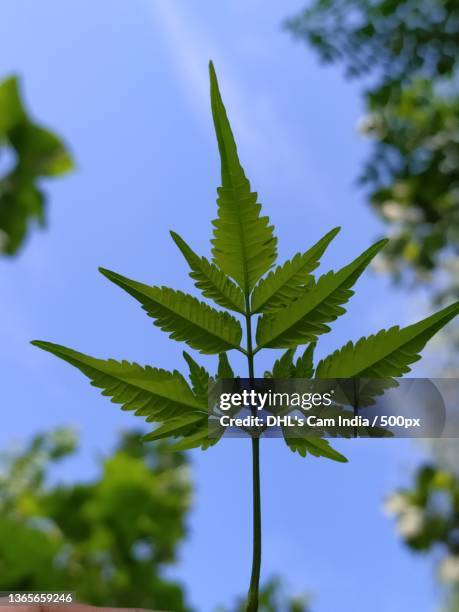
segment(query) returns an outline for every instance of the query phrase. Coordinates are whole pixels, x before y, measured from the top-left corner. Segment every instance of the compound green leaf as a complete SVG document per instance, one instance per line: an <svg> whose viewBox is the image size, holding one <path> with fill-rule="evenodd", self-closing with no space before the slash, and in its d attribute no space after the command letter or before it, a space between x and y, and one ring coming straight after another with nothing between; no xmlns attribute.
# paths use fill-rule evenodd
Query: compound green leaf
<svg viewBox="0 0 459 612"><path fill-rule="evenodd" d="M257 194L251 191L249 182L240 163L234 138L220 93L214 67L210 62L211 102L212 112L221 161L222 186L218 190L218 218L214 221L213 254L214 261L219 268L237 282L244 292L248 295L262 275L274 264L277 253L276 246L277 242L268 218L260 216L261 205L257 201Z"/></svg>
<svg viewBox="0 0 459 612"><path fill-rule="evenodd" d="M303 254L297 253L294 257L272 271L256 285L253 291L251 301L251 309L253 313L264 312L271 312L281 309L295 300L304 292L304 287L313 280L311 272L318 267L320 259L329 244L339 231L339 226L329 232L310 249Z"/></svg>
<svg viewBox="0 0 459 612"><path fill-rule="evenodd" d="M309 342L314 342L320 334L330 331L326 323L333 321L346 311L341 305L346 303L353 294L351 288L374 257L388 241L383 239L368 249L351 263L335 273L331 271L319 278L318 282L306 288L303 295L287 307L273 314L264 314L258 321L256 336L257 344L257 351L263 348L289 348Z"/></svg>
<svg viewBox="0 0 459 612"><path fill-rule="evenodd" d="M170 338L179 341L185 341L193 348L207 354L214 354L236 348L242 350L239 345L242 337L242 329L239 322L226 312L217 311L206 304L183 292L164 287L149 286L129 279L111 271L100 268L101 273L139 301L148 315L155 319L155 325L164 331L170 332Z"/></svg>
<svg viewBox="0 0 459 612"><path fill-rule="evenodd" d="M221 306L240 313L244 313L244 297L241 289L235 284L214 264L210 262L204 257L199 257L185 242L179 235L171 231L171 236L184 256L191 269L190 276L195 282L196 287L201 290L202 294L206 297L211 299Z"/></svg>
<svg viewBox="0 0 459 612"><path fill-rule="evenodd" d="M445 308L433 315L417 323L401 329L397 326L381 331L375 335L361 338L355 345L350 341L340 349L331 354L319 363L316 372L316 378L346 378L350 377L371 378L381 378L400 377L410 371L410 365L420 359L419 353L424 347L428 340L459 313L459 302Z"/></svg>

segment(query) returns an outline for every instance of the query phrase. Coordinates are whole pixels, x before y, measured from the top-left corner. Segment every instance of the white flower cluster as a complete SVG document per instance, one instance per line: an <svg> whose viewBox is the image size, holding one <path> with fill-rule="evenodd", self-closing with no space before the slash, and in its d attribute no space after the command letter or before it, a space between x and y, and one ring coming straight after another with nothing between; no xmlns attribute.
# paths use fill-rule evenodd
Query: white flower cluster
<svg viewBox="0 0 459 612"><path fill-rule="evenodd" d="M450 584L459 583L459 556L455 555L447 555L440 564L439 569L439 575L441 580L445 583Z"/></svg>
<svg viewBox="0 0 459 612"><path fill-rule="evenodd" d="M418 535L422 530L424 526L424 518L422 510L418 507L412 504L406 496L400 493L394 493L386 502L384 508L387 513L391 515L395 515L397 519L397 527L398 531L403 538L412 538Z"/></svg>

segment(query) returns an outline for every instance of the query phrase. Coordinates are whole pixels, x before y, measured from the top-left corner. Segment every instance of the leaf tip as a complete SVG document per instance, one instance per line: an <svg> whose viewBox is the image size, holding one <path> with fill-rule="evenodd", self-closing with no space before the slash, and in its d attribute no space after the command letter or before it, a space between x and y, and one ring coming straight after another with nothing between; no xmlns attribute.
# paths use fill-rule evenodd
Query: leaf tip
<svg viewBox="0 0 459 612"><path fill-rule="evenodd" d="M366 261L374 258L386 245L390 241L387 237L376 242L366 249L359 258L360 258Z"/></svg>
<svg viewBox="0 0 459 612"><path fill-rule="evenodd" d="M389 238L383 238L375 244L375 247L378 247L378 250L380 250L390 241Z"/></svg>
<svg viewBox="0 0 459 612"><path fill-rule="evenodd" d="M118 275L114 272L108 269L99 266L98 270L101 274L110 280L116 283L117 278L121 277Z"/></svg>
<svg viewBox="0 0 459 612"><path fill-rule="evenodd" d="M55 350L58 345L49 342L38 340L33 340L29 342L31 343L30 344L42 350L49 352L54 352L53 349Z"/></svg>
<svg viewBox="0 0 459 612"><path fill-rule="evenodd" d="M185 244L184 241L179 234L178 234L172 230L169 231L170 235L176 245L182 250L183 245Z"/></svg>
<svg viewBox="0 0 459 612"><path fill-rule="evenodd" d="M459 301L457 301L444 308L442 312L448 320L449 322L459 314Z"/></svg>

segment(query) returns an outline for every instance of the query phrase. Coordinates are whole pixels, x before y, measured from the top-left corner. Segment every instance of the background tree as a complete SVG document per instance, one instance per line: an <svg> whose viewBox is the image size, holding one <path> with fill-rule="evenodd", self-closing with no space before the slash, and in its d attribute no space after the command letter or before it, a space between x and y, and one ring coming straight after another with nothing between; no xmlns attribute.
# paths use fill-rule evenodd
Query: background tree
<svg viewBox="0 0 459 612"><path fill-rule="evenodd" d="M373 208L392 227L393 239L384 252L385 268L397 279L425 283L435 301L446 301L459 294L459 6L454 0L315 0L301 13L287 22L288 30L315 50L324 62L342 64L348 77L360 80L364 85L363 96L367 114L359 124L360 131L372 138L371 152L359 177ZM439 561L439 576L450 589L451 597L448 603L450 610L459 610L459 485L457 441L438 440L429 444L433 459L417 470L411 487L394 493L387 505L396 516L399 533L413 551L432 553ZM453 325L438 347L448 359L449 370L441 369L441 375L458 375L457 350L459 339L459 327Z"/></svg>
<svg viewBox="0 0 459 612"><path fill-rule="evenodd" d="M411 488L401 489L391 495L386 505L388 512L396 517L398 532L407 546L414 552L432 554L436 560L436 571L441 582L447 587L445 601L445 610L453 612L459 610L459 478L454 472L434 463L429 463L422 466L416 471Z"/></svg>
<svg viewBox="0 0 459 612"><path fill-rule="evenodd" d="M184 612L190 610L180 585L163 576L163 571L175 562L177 546L185 536L185 518L189 508L191 491L187 463L183 454L166 452L167 443L138 445L139 432L124 433L114 453L102 462L100 475L93 481L70 484L50 483L49 474L56 462L72 456L76 451L76 439L70 430L62 429L34 437L24 452L3 453L1 457L0 496L0 590L70 590L76 592L79 600L97 605L155 608Z"/></svg>
<svg viewBox="0 0 459 612"><path fill-rule="evenodd" d="M180 612L190 610L181 585L163 577L165 569L174 563L178 546L186 536L186 519L192 492L186 456L178 452L170 453L166 442L138 445L139 432L133 431L122 434L114 453L102 462L100 476L91 482L53 483L53 470L60 461L71 457L77 452L77 438L72 430L63 428L34 437L24 450L3 451L0 455L0 590L75 590L79 600L99 605L156 607ZM260 612L309 612L308 596L288 597L280 578L271 578L260 592ZM240 598L230 607L218 608L219 612L242 612L245 598Z"/></svg>
<svg viewBox="0 0 459 612"><path fill-rule="evenodd" d="M73 169L73 162L70 154L59 138L52 132L33 122L27 113L21 99L17 77L9 77L0 84L0 255L15 255L24 242L28 231L33 221L37 222L40 226L44 226L46 218L46 197L41 188L41 180L46 177L54 177L62 175Z"/></svg>
<svg viewBox="0 0 459 612"><path fill-rule="evenodd" d="M446 298L459 292L458 258L459 248L459 4L453 0L315 0L309 7L287 22L287 27L298 38L309 44L325 62L342 64L348 77L360 79L364 84L364 99L367 113L359 128L373 139L372 150L360 176L360 181L367 190L370 203L381 217L391 224L394 236L384 255L389 268L395 276L418 280L432 279L430 272L439 268L448 272L446 280L436 275L435 297Z"/></svg>

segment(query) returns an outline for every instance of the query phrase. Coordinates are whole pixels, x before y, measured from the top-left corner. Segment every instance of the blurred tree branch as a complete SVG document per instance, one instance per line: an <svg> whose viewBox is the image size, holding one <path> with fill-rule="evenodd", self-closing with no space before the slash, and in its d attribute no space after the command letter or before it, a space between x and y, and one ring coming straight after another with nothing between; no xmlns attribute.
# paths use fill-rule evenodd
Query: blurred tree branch
<svg viewBox="0 0 459 612"><path fill-rule="evenodd" d="M359 123L358 130L372 140L372 148L358 179L367 193L370 205L392 229L392 239L380 260L382 271L388 272L397 280L426 286L435 301L444 302L459 296L459 3L455 0L313 0L306 9L286 23L288 30L315 50L323 62L343 65L347 77L362 81L366 113ZM432 553L438 561L439 577L448 587L447 610L459 610L459 485L457 440L431 440L430 449L432 461L415 472L411 486L393 494L387 504L389 511L396 516L399 533L408 547L415 551ZM441 337L437 345L438 369L442 376L457 376L459 365L457 360L458 330L457 324Z"/></svg>
<svg viewBox="0 0 459 612"><path fill-rule="evenodd" d="M406 545L415 552L429 552L435 555L439 580L447 587L445 602L445 610L453 612L458 609L459 599L459 478L456 472L436 464L426 464L417 469L411 488L399 490L391 495L386 504L386 510L396 518L398 532Z"/></svg>
<svg viewBox="0 0 459 612"><path fill-rule="evenodd" d="M43 227L46 219L46 197L41 188L41 179L60 176L72 170L74 165L70 154L60 139L52 132L33 122L26 112L20 96L18 80L15 76L0 82L0 254L12 256L16 254L23 244L33 220Z"/></svg>
<svg viewBox="0 0 459 612"><path fill-rule="evenodd" d="M373 139L372 150L360 176L360 182L367 189L370 203L381 217L392 226L393 239L385 254L385 269L399 279L421 281L429 280L433 293L438 300L447 300L459 294L459 91L458 71L459 51L459 4L454 0L314 0L309 7L287 22L288 29L298 38L308 43L325 63L342 63L348 76L363 80L366 114L358 128ZM441 272L432 280L431 271Z"/></svg>
<svg viewBox="0 0 459 612"><path fill-rule="evenodd" d="M74 458L77 450L77 437L71 429L61 428L32 438L26 448L0 452L0 590L55 590L75 591L79 601L106 606L168 609L177 612L189 612L182 586L163 576L164 570L175 562L177 548L186 535L185 520L189 510L192 492L186 455L176 451L169 453L167 441L139 445L140 432L132 431L123 433L113 454L102 461L100 475L89 483L78 481L72 484L53 481L53 469L61 460ZM288 597L280 578L271 578L260 592L260 612L309 612L309 596ZM246 607L243 596L230 607L222 607L217 610L240 612Z"/></svg>
<svg viewBox="0 0 459 612"><path fill-rule="evenodd" d="M139 432L123 434L115 453L102 462L100 475L92 482L77 482L73 484L51 483L49 477L54 464L64 458L70 458L76 453L76 438L70 430L63 429L34 437L24 451L5 453L1 456L0 495L0 590L75 591L79 600L97 605L168 609L180 612L189 610L181 586L163 576L163 571L175 562L177 546L185 536L185 517L189 508L191 491L187 463L183 454L167 452L167 443L139 445Z"/></svg>

